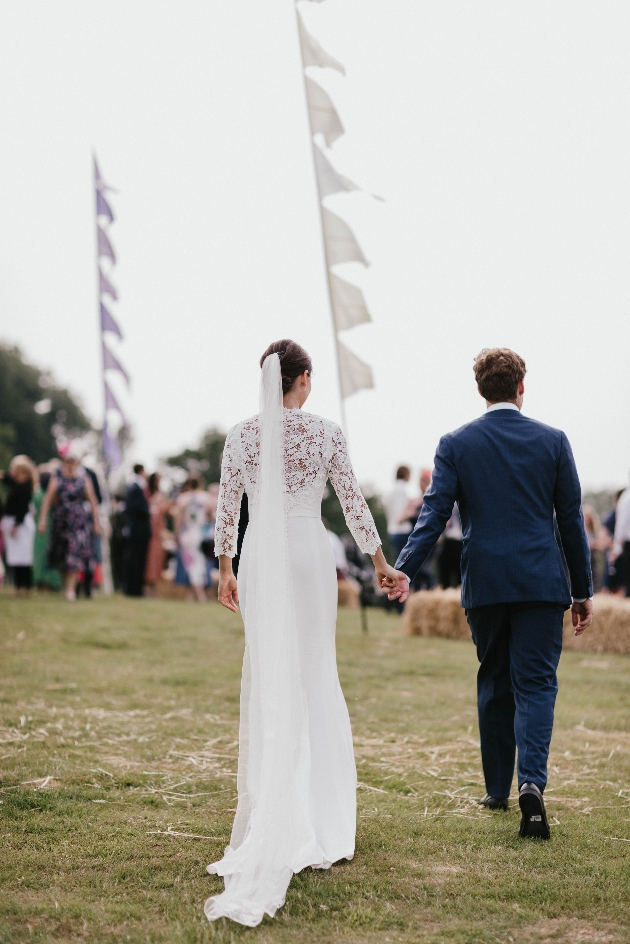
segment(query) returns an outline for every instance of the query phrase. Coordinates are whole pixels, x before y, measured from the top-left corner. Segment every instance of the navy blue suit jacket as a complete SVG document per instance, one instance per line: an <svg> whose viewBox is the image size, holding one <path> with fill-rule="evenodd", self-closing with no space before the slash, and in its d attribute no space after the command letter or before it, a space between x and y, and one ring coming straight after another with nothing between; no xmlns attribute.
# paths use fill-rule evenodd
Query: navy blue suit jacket
<svg viewBox="0 0 630 944"><path fill-rule="evenodd" d="M590 553L583 522L580 485L570 445L563 432L526 417L516 410L499 408L442 437L437 448L432 485L425 495L418 521L395 565L412 580L447 524L456 501L459 508L463 533L462 568L462 606L469 608L505 602L544 601L570 605L571 597L586 598L592 595ZM555 540L554 511L562 546Z"/></svg>

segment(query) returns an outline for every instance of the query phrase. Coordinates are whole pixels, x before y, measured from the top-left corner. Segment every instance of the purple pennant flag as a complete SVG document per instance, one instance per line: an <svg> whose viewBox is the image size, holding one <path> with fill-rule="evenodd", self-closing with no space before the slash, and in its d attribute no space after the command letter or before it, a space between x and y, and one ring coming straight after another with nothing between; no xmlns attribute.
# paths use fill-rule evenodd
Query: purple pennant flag
<svg viewBox="0 0 630 944"><path fill-rule="evenodd" d="M100 295L109 295L114 300L118 300L118 294L115 288L104 275L99 266Z"/></svg>
<svg viewBox="0 0 630 944"><path fill-rule="evenodd" d="M122 340L123 336L120 328L114 318L101 301L100 306L101 328L102 332L110 332L115 334Z"/></svg>
<svg viewBox="0 0 630 944"><path fill-rule="evenodd" d="M119 404L113 392L105 380L105 406L106 410L114 410L118 412L122 418L124 426L128 428L129 426L124 413Z"/></svg>
<svg viewBox="0 0 630 944"><path fill-rule="evenodd" d="M126 371L105 344L103 342L103 362L104 370L114 370L120 372L126 380L128 387L130 384L130 379Z"/></svg>
<svg viewBox="0 0 630 944"><path fill-rule="evenodd" d="M103 425L103 450L111 472L115 470L121 465L122 458L119 445L116 439L110 435L106 420Z"/></svg>
<svg viewBox="0 0 630 944"><path fill-rule="evenodd" d="M110 223L113 222L114 218L113 212L105 198L98 188L96 191L96 213L97 217L106 217Z"/></svg>
<svg viewBox="0 0 630 944"><path fill-rule="evenodd" d="M99 257L109 257L113 264L115 264L116 260L115 254L112 246L104 230L97 224L98 246L98 253Z"/></svg>

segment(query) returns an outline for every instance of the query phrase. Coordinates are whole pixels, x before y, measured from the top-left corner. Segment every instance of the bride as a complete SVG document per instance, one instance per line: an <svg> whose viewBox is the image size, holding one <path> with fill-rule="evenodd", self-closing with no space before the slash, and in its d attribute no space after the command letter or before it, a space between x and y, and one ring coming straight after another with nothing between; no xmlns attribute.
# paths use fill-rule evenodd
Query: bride
<svg viewBox="0 0 630 944"><path fill-rule="evenodd" d="M224 876L225 890L205 902L205 912L210 921L224 916L253 928L283 905L291 876L306 867L328 868L337 860L354 856L356 819L356 773L349 716L337 674L335 643L337 588L334 559L321 518L321 498L329 477L340 500L348 526L361 550L371 555L381 586L395 585L398 575L385 561L373 518L356 482L343 433L336 424L301 410L311 390L312 364L307 352L291 339L272 343L261 358L262 372L260 414L231 428L224 449L214 548L220 563L219 601L234 612L240 600L246 641L242 678L237 807L231 838L222 860L208 866L208 872ZM250 519L243 544L237 585L231 566L236 547L240 504L244 489L248 495Z"/></svg>

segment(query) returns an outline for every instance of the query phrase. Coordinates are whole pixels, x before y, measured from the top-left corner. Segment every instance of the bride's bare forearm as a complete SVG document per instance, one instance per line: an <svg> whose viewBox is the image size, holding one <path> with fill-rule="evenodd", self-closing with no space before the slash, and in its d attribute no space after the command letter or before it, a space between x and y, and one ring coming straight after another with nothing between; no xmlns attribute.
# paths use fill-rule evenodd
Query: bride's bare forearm
<svg viewBox="0 0 630 944"><path fill-rule="evenodd" d="M384 556L381 545L374 554L370 555L375 566L377 570L381 571L388 566Z"/></svg>
<svg viewBox="0 0 630 944"><path fill-rule="evenodd" d="M219 570L221 575L228 576L232 575L233 571L232 564L232 558L226 555L219 555Z"/></svg>

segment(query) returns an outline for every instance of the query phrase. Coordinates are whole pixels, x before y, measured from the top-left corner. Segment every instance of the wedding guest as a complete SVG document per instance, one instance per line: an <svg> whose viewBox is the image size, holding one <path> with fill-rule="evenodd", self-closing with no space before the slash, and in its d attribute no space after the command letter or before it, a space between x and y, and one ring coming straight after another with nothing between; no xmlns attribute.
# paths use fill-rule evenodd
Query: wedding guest
<svg viewBox="0 0 630 944"><path fill-rule="evenodd" d="M142 597L148 548L151 537L150 511L147 496L146 474L142 463L133 466L133 476L125 494L125 514L128 533L126 537L123 560L123 591L127 596Z"/></svg>
<svg viewBox="0 0 630 944"><path fill-rule="evenodd" d="M617 556L622 559L626 597L630 597L630 487L624 490L618 501L616 511L616 520L614 534L614 550Z"/></svg>
<svg viewBox="0 0 630 944"><path fill-rule="evenodd" d="M36 529L33 514L33 494L38 481L37 471L32 461L26 455L18 455L11 461L8 474L3 477L8 489L8 493L2 520L2 528L6 549L7 564L12 568L14 588L16 595L28 595L32 587L32 571L35 533Z"/></svg>
<svg viewBox="0 0 630 944"><path fill-rule="evenodd" d="M92 572L94 567L93 550L93 533L100 533L100 527L97 502L91 480L86 471L80 464L78 450L71 444L63 449L62 464L51 476L42 506L38 527L41 534L46 534L48 513L52 506L52 518L47 566L59 569L62 574L66 599L70 602L76 600L76 584L79 573Z"/></svg>
<svg viewBox="0 0 630 944"><path fill-rule="evenodd" d="M339 601L341 605L351 605L355 599L360 601L362 588L361 584L352 574L344 543L336 533L332 531L326 519L322 518L333 554L339 588L341 595Z"/></svg>
<svg viewBox="0 0 630 944"><path fill-rule="evenodd" d="M78 597L82 591L87 599L92 596L92 590L93 586L100 586L102 579L102 556L101 533L94 532L92 537L93 543L93 570L80 573L77 583L76 591ZM92 469L87 466L84 466L85 471L90 478L98 506L102 505L103 498L97 473Z"/></svg>
<svg viewBox="0 0 630 944"><path fill-rule="evenodd" d="M463 534L457 504L454 504L451 516L444 532L444 538L442 542L440 556L438 560L439 581L443 589L456 588L461 585L461 558L463 543Z"/></svg>
<svg viewBox="0 0 630 944"><path fill-rule="evenodd" d="M149 505L151 529L151 536L148 548L145 572L145 583L150 594L154 596L156 586L160 581L164 569L165 555L162 543L163 533L165 525L165 516L169 504L166 498L160 490L160 473L154 472L149 476L148 483Z"/></svg>
<svg viewBox="0 0 630 944"><path fill-rule="evenodd" d="M177 499L174 512L175 529L181 560L195 599L199 602L206 602L205 589L209 583L208 562L201 545L208 537L210 521L209 516L212 504L211 496L204 489L199 475L191 474L187 481L187 489Z"/></svg>
<svg viewBox="0 0 630 944"><path fill-rule="evenodd" d="M434 589L437 583L433 568L433 563L437 549L434 546L411 583L411 590L415 592ZM422 508L425 493L431 485L432 477L432 469L422 468L420 474L419 484L420 490L420 497L410 501L406 514L413 530Z"/></svg>
<svg viewBox="0 0 630 944"><path fill-rule="evenodd" d="M409 500L407 485L410 477L410 470L408 466L400 465L396 472L395 484L391 491L385 496L383 503L386 514L388 534L394 557L398 557L399 553L405 545L413 527L406 514Z"/></svg>
<svg viewBox="0 0 630 944"><path fill-rule="evenodd" d="M111 531L110 544L110 558L113 584L116 591L122 590L124 582L125 552L129 530L126 514L125 497L124 492L118 492L113 498L110 522Z"/></svg>
<svg viewBox="0 0 630 944"><path fill-rule="evenodd" d="M604 543L602 537L602 528L598 514L590 504L584 504L582 509L586 533L591 554L591 566L593 577L593 587L595 593L600 591L602 583L601 574L602 570L600 563L604 547Z"/></svg>
<svg viewBox="0 0 630 944"><path fill-rule="evenodd" d="M214 540L216 525L216 519L220 486L219 483L213 483L208 486L209 504L208 508L209 528L207 539L201 544L207 559L212 584L218 584L219 572L219 563L214 552Z"/></svg>
<svg viewBox="0 0 630 944"><path fill-rule="evenodd" d="M62 581L60 571L56 568L50 568L47 563L50 534L50 518L47 518L46 530L43 534L37 529L35 537L33 563L33 584L40 589L58 591L62 590ZM41 516L41 510L52 472L61 466L60 459L54 459L38 466L39 486L35 488L33 498L35 522L39 521Z"/></svg>
<svg viewBox="0 0 630 944"><path fill-rule="evenodd" d="M616 521L616 510L619 499L623 493L624 489L619 489L613 497L613 507L603 521L602 526L602 534L604 546L604 567L602 581L602 592L616 594L620 592L625 592L625 587L623 569L623 562L621 556L616 557L614 550L614 536Z"/></svg>

